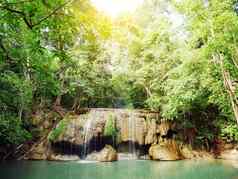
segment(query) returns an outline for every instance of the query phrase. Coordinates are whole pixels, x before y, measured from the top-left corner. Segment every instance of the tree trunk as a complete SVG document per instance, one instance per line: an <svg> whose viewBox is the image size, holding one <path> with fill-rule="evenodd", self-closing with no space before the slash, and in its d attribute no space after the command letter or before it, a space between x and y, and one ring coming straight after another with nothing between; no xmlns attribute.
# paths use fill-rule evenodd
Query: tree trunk
<svg viewBox="0 0 238 179"><path fill-rule="evenodd" d="M229 94L230 100L232 107L235 118L238 124L238 101L235 94L235 88L232 83L232 80L230 74L224 67L224 63L223 61L224 57L220 54L218 56L218 61L220 65L223 78L224 85L227 92Z"/></svg>

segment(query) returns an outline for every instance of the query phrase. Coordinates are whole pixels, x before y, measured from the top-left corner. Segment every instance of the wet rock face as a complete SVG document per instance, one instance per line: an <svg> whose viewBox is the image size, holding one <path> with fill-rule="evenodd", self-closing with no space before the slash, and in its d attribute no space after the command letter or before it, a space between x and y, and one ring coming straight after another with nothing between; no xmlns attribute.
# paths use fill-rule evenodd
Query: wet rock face
<svg viewBox="0 0 238 179"><path fill-rule="evenodd" d="M136 110L130 111L131 110L113 109L92 109L89 113L80 115L71 115L68 123L64 130L54 141L55 143L63 141L78 145L83 145L86 143L90 143L90 141L100 139L107 138L107 136L104 136L104 130L106 122L111 115L115 119L117 132L117 139L120 140L115 142L132 142L141 145L153 144L158 142L157 131L158 126L155 121L159 119L158 113L150 113L147 111L140 111Z"/></svg>
<svg viewBox="0 0 238 179"><path fill-rule="evenodd" d="M140 145L144 145L145 143L145 135L147 131L146 130L146 122L144 118L134 117L134 116L132 117L122 118L121 120L117 120L117 125L120 132L120 138L122 142L126 142L130 141L136 143L137 143Z"/></svg>
<svg viewBox="0 0 238 179"><path fill-rule="evenodd" d="M136 153L136 155L146 155L150 146L151 145L160 143L161 139L162 138L166 140L173 137L170 133L173 128L173 124L169 122L160 122L160 118L158 113L141 110L111 109L91 109L83 114L77 114L73 113L66 115L63 124L58 123L57 127L52 130L53 136L54 138L50 140L51 144L51 150L57 154L78 155L81 158L85 158L89 154L93 154L89 157L96 158L101 155L96 154L100 151L102 157L100 161L114 160L116 156L111 157L110 153L114 152L106 145L111 145L120 152L125 151L131 153ZM115 124L115 129L111 130L107 122L112 119L114 120L113 124ZM114 131L116 136L107 135L108 131ZM59 155L57 155L52 158L63 158ZM163 148L159 152L165 151ZM107 127L107 133L104 132Z"/></svg>
<svg viewBox="0 0 238 179"><path fill-rule="evenodd" d="M66 117L68 121L65 127L61 133L55 138L53 142L55 143L64 141L64 142L66 141L70 143L78 145L82 145L84 141L83 131L83 127L85 122L86 121L85 116L73 115ZM56 128L59 127L58 125Z"/></svg>

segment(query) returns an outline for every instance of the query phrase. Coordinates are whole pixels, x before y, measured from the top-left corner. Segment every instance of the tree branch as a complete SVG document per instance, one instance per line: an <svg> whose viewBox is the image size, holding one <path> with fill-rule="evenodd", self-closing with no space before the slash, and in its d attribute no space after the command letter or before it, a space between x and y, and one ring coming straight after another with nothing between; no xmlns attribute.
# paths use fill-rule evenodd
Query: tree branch
<svg viewBox="0 0 238 179"><path fill-rule="evenodd" d="M69 0L64 3L65 4L60 5L56 8L49 14L44 17L34 24L32 26L34 27L40 24L47 19L53 15L58 11L64 7L68 4L74 1L75 0Z"/></svg>
<svg viewBox="0 0 238 179"><path fill-rule="evenodd" d="M30 21L28 21L26 14L24 12L14 9L12 9L7 6L0 6L0 8L1 8L10 12L17 14L19 14L22 18L27 26L31 29L33 28L32 23L31 25Z"/></svg>
<svg viewBox="0 0 238 179"><path fill-rule="evenodd" d="M74 1L75 0L69 0L55 8L52 12L47 15L39 20L39 21L33 24L32 24L30 20L27 19L27 15L23 12L15 9L12 9L6 5L0 5L0 9L1 8L8 11L13 13L18 14L21 16L25 23L31 30L36 26L40 24L47 19L63 8L70 3ZM31 2L29 1L23 1L26 2Z"/></svg>
<svg viewBox="0 0 238 179"><path fill-rule="evenodd" d="M23 1L15 2L7 2L3 4L4 6L7 5L13 5L25 3L33 2L33 0L21 0Z"/></svg>

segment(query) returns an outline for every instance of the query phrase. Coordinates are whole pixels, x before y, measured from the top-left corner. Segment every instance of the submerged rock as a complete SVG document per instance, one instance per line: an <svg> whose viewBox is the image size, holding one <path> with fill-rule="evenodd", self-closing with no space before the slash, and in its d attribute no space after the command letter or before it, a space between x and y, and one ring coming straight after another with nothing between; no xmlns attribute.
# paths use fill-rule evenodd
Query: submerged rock
<svg viewBox="0 0 238 179"><path fill-rule="evenodd" d="M52 154L48 159L48 160L55 161L75 161L80 160L79 156L75 155L64 155L56 154Z"/></svg>
<svg viewBox="0 0 238 179"><path fill-rule="evenodd" d="M169 145L163 145L155 144L157 145L152 145L149 150L149 156L150 156L152 160L156 160L171 161L178 160L182 159L182 157L177 150L176 148L175 150L169 147Z"/></svg>

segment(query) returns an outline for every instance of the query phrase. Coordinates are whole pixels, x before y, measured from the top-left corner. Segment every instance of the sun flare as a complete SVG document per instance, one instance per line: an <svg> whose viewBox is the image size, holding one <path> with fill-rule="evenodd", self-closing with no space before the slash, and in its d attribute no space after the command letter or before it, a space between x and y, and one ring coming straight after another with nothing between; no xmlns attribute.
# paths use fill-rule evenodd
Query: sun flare
<svg viewBox="0 0 238 179"><path fill-rule="evenodd" d="M116 17L120 14L126 12L133 12L141 3L142 5L143 0L91 0L91 1L96 8L100 11L104 12L112 17Z"/></svg>

